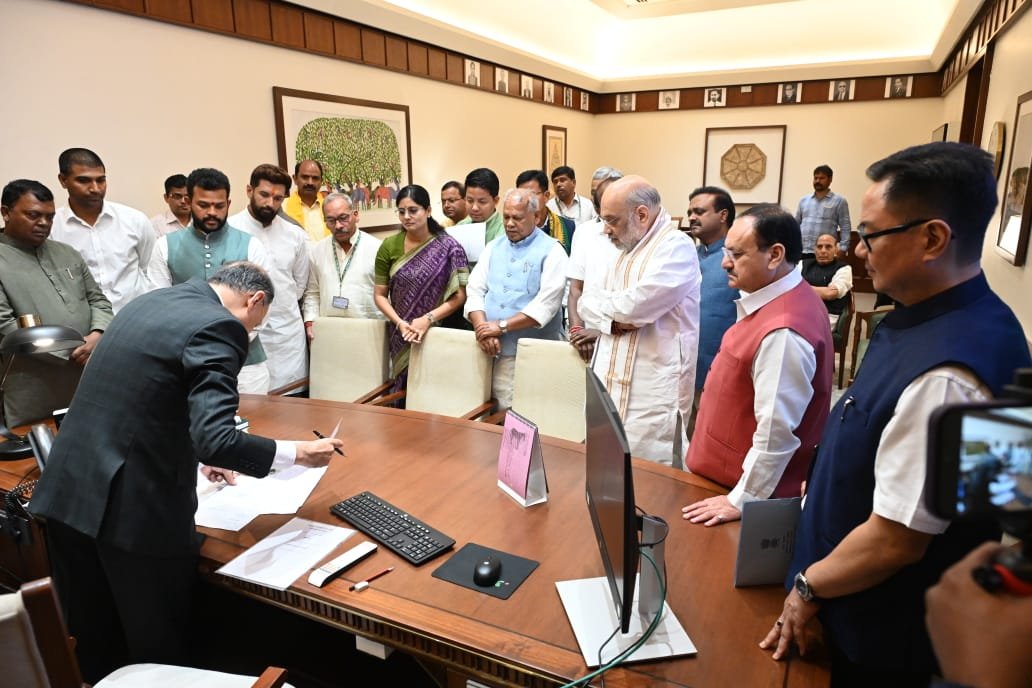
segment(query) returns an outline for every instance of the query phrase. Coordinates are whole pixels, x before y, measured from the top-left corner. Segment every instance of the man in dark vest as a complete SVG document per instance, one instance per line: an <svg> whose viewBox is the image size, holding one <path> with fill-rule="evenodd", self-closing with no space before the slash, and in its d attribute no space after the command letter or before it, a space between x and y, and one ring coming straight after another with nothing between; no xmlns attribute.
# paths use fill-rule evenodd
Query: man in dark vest
<svg viewBox="0 0 1032 688"><path fill-rule="evenodd" d="M790 590L782 612L761 644L777 659L787 656L794 642L805 654L807 626L818 616L832 654L832 683L837 686L928 686L930 676L939 673L925 625L924 592L955 562L982 541L1000 537L993 523L943 521L930 514L924 503L928 417L941 404L984 400L1001 392L1017 368L1031 365L1023 329L1012 312L990 289L979 263L985 230L998 202L991 156L972 145L939 142L905 149L873 164L866 172L873 182L863 199L856 255L863 260L878 292L887 294L899 304L877 327L854 383L831 411L809 481L786 585Z"/></svg>
<svg viewBox="0 0 1032 688"><path fill-rule="evenodd" d="M227 223L230 201L230 181L223 172L211 168L197 168L188 175L187 186L191 207L191 224L186 228L160 237L156 243L148 269L148 276L152 285L160 288L182 283L194 278L208 279L225 264L238 261L249 261L267 270L271 268L271 261L261 241ZM250 342L246 361L238 376L238 392L244 393L266 394L270 387L270 376L267 364L267 356L256 334Z"/></svg>
<svg viewBox="0 0 1032 688"><path fill-rule="evenodd" d="M708 527L740 518L743 502L773 497L799 496L830 406L833 347L823 305L796 268L802 253L801 231L795 218L776 204L758 204L738 217L725 238L723 268L728 272L728 284L742 294L735 302L737 320L724 334L706 378L696 422L685 463L688 469L730 489L730 494L708 498L682 508L683 518Z"/></svg>
<svg viewBox="0 0 1032 688"><path fill-rule="evenodd" d="M802 263L802 278L813 287L816 294L823 300L828 312L830 323L832 328L849 302L848 292L853 288L853 276L851 266L838 259L837 237L829 233L824 233L817 237L815 248L815 257L811 259L804 259Z"/></svg>

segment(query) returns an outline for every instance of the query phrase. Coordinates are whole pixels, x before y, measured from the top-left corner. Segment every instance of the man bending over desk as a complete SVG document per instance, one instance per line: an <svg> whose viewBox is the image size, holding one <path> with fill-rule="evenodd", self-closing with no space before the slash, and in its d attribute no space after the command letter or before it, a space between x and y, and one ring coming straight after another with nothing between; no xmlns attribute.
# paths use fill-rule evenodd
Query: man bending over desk
<svg viewBox="0 0 1032 688"><path fill-rule="evenodd" d="M235 471L259 477L267 474L275 458L310 467L326 466L341 441L333 438L298 443L272 440L238 431L233 420L238 407L237 376L247 354L249 336L265 319L275 291L267 274L253 263L237 262L221 267L207 282L199 278L137 297L117 314L91 356L30 504L30 512L47 520L47 537L54 582L71 634L77 638L76 650L84 679L91 684L122 665L141 662L188 663L185 653L199 541L193 519L196 508L196 475L200 461L209 480L234 482Z"/></svg>

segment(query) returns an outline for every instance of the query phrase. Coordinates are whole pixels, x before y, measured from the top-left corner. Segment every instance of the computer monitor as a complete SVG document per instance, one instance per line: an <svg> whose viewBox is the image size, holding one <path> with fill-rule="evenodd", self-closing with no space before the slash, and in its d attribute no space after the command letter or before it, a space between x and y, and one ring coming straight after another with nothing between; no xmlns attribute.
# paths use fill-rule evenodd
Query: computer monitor
<svg viewBox="0 0 1032 688"><path fill-rule="evenodd" d="M619 616L621 632L628 633L631 618L639 553L637 534L638 530L633 486L630 449L617 409L602 383L591 369L586 368L586 497L588 508L615 608Z"/></svg>

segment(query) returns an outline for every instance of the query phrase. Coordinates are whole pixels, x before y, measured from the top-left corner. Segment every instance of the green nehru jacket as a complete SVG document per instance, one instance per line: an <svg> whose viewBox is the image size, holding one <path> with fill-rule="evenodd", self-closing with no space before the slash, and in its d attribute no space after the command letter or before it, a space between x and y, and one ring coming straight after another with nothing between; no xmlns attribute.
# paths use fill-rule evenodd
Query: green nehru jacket
<svg viewBox="0 0 1032 688"><path fill-rule="evenodd" d="M37 248L16 241L0 233L0 338L18 329L17 316L29 314L37 315L43 324L68 326L84 336L93 331L104 331L113 317L111 304L93 278L81 254L69 245L49 239ZM4 388L4 413L9 427L49 418L53 411L69 405L82 372L82 366L69 360L70 350L53 354L20 355L15 357Z"/></svg>

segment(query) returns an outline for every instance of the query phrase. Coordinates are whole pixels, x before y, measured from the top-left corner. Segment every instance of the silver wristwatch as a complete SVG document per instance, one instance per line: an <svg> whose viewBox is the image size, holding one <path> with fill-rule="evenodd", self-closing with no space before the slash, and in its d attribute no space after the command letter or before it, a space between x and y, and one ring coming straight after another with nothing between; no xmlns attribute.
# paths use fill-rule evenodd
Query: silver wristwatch
<svg viewBox="0 0 1032 688"><path fill-rule="evenodd" d="M498 325L502 333L507 333L508 329L508 323L507 319L502 319L498 321Z"/></svg>
<svg viewBox="0 0 1032 688"><path fill-rule="evenodd" d="M812 602L816 600L816 596L813 590L803 571L796 574L794 581L794 588L795 590L803 601L808 602Z"/></svg>

